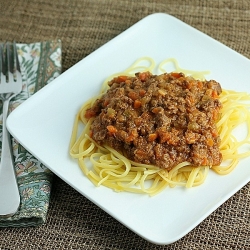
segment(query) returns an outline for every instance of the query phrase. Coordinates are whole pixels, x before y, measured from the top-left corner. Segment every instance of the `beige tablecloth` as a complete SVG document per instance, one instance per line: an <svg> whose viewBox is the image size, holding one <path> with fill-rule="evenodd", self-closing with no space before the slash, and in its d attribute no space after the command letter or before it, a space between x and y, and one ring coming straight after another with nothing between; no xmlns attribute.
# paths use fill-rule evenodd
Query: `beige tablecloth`
<svg viewBox="0 0 250 250"><path fill-rule="evenodd" d="M55 1L43 0L39 1L31 0L18 1L14 0L8 2L0 0L0 42L16 40L17 43L31 43L43 41L62 40L62 57L63 71L67 69L116 36L144 17L152 13L161 12L170 14L214 38L247 57L250 58L250 2L242 0L235 1L221 0L200 1L196 0L185 1L181 0L140 0L136 1L120 0L74 0L70 1L66 0ZM183 238L168 246L158 246L146 241L119 223L56 176L54 176L50 201L46 222L39 227L17 228L0 228L0 249L66 249L124 249L128 250L135 249L169 249L173 250L194 249L250 249L250 183L245 186L194 229Z"/></svg>

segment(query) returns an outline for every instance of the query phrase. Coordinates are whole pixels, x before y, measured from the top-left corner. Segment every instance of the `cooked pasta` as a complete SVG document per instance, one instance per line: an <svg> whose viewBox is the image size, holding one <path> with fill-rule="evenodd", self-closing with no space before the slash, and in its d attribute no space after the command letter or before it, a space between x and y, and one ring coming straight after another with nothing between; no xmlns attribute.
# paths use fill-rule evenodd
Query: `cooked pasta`
<svg viewBox="0 0 250 250"><path fill-rule="evenodd" d="M171 187L179 186L192 187L200 185L204 182L210 169L214 170L217 174L228 174L234 169L241 158L246 157L250 155L250 150L241 150L250 143L250 134L247 127L247 133L244 139L238 140L233 134L235 128L243 124L247 125L250 124L250 114L249 110L250 104L250 95L246 93L223 89L222 93L219 98L223 106L221 110L221 116L217 123L217 128L221 139L220 146L220 150L224 161L218 166L194 166L189 162L183 162L176 165L170 170L164 169L153 165L140 163L130 160L122 154L107 145L100 145L90 137L90 127L94 118L86 119L85 114L87 109L91 107L97 99L105 93L109 87L108 82L115 77L122 75L132 76L137 72L148 71L153 72L157 66L151 58L146 57L138 60L130 67L125 71L110 76L103 84L99 95L88 100L81 108L77 114L74 123L70 145L70 155L78 160L78 164L85 175L97 186L102 185L111 188L117 192L126 191L136 193L146 193L150 195L156 195L168 186ZM179 66L177 60L171 58L164 61L156 68L160 71L165 72L164 65L171 62L175 67L177 72L182 72L197 79L204 80L209 71L194 71L182 69ZM84 128L77 139L78 130L80 122L84 124Z"/></svg>

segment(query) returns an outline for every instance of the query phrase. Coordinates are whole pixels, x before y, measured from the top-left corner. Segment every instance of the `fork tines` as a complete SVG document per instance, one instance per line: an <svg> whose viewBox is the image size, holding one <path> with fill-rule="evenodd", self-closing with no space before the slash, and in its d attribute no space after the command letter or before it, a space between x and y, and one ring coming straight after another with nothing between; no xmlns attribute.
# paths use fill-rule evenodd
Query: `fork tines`
<svg viewBox="0 0 250 250"><path fill-rule="evenodd" d="M15 42L11 43L8 42L4 44L0 44L0 83L5 82L17 81L16 80L17 76L17 72L20 73L20 66L18 58L16 44Z"/></svg>

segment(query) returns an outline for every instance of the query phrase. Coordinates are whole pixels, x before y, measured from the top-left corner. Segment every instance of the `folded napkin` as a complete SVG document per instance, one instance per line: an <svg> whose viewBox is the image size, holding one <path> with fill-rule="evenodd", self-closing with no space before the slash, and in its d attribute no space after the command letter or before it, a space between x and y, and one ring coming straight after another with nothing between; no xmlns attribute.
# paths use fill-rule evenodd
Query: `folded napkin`
<svg viewBox="0 0 250 250"><path fill-rule="evenodd" d="M19 211L11 217L7 218L0 218L0 227L18 227L35 226L43 224L46 219L48 209L53 176L52 172L26 150L12 137L14 160L18 183L21 201ZM13 99L10 104L10 112L32 95L59 75L61 71L61 40L26 44L17 44L18 54L22 73L23 85L22 92ZM0 134L2 131L2 115L0 117ZM0 112L2 113L2 106L0 106Z"/></svg>

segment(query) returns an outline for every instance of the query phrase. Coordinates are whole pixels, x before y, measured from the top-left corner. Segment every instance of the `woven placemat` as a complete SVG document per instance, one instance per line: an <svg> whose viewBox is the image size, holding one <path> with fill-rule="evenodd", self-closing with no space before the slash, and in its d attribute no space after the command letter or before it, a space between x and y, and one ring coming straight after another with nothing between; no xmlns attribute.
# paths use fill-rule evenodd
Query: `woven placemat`
<svg viewBox="0 0 250 250"><path fill-rule="evenodd" d="M249 42L250 32L249 26L250 18L250 2L245 0L231 1L212 0L206 1L192 0L188 1L178 0L141 0L135 1L121 0L117 1L113 0L74 0L70 1L62 0L58 1L44 0L37 1L33 0L9 1L0 0L0 41L15 40L19 43L27 43L61 39L63 47L63 67L64 71L147 15L157 12L162 12L170 14L176 17L216 39L249 58L250 54ZM53 184L50 204L46 223L41 226L32 228L6 228L0 229L0 249L68 249L172 249L250 249L250 184L245 186L187 235L178 241L168 246L158 246L148 242L135 234L108 215L69 186L59 178L55 176Z"/></svg>

